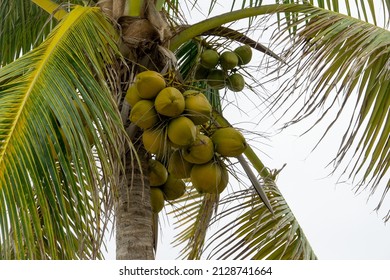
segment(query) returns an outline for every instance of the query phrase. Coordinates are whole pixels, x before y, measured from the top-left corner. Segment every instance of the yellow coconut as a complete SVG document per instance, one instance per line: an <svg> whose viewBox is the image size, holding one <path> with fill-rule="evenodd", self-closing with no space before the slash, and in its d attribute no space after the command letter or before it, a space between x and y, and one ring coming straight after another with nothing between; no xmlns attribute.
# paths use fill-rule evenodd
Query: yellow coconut
<svg viewBox="0 0 390 280"><path fill-rule="evenodd" d="M142 132L142 140L145 150L152 154L154 154L160 157L165 155L168 149L167 141L165 131L164 129L149 129Z"/></svg>
<svg viewBox="0 0 390 280"><path fill-rule="evenodd" d="M138 93L137 87L134 83L134 85L130 86L127 91L126 94L125 98L128 103L129 103L131 107L135 107L134 106L138 101L142 100Z"/></svg>
<svg viewBox="0 0 390 280"><path fill-rule="evenodd" d="M152 99L156 97L157 95L166 85L165 81L163 77L160 73L153 71L145 71L138 74L135 81L139 96L142 98L147 99Z"/></svg>
<svg viewBox="0 0 390 280"><path fill-rule="evenodd" d="M214 144L215 150L218 153L223 156L230 157L235 157L241 154L246 150L247 144L245 139L243 135L239 131L232 127L226 127L224 128L220 128L215 131L211 137Z"/></svg>
<svg viewBox="0 0 390 280"><path fill-rule="evenodd" d="M229 180L229 174L226 166L220 159L219 164L219 166L221 170L221 180L217 188L218 193L222 193L224 191L228 184Z"/></svg>
<svg viewBox="0 0 390 280"><path fill-rule="evenodd" d="M150 190L150 199L152 210L154 213L158 213L163 209L164 205L164 195L161 189L157 187L151 187Z"/></svg>
<svg viewBox="0 0 390 280"><path fill-rule="evenodd" d="M168 125L167 132L168 137L173 144L180 146L187 146L191 144L195 141L196 137L197 129L195 125L189 118L182 116L180 116L170 121Z"/></svg>
<svg viewBox="0 0 390 280"><path fill-rule="evenodd" d="M206 123L210 118L212 110L212 107L206 96L202 93L198 91L194 90L188 90L183 93L185 100L185 112L186 116L192 120L194 124L198 125Z"/></svg>
<svg viewBox="0 0 390 280"><path fill-rule="evenodd" d="M159 120L159 118L155 109L153 101L149 100L139 100L141 101L137 102L131 110L129 120L130 118L130 121L138 126L143 129L147 129L153 127Z"/></svg>
<svg viewBox="0 0 390 280"><path fill-rule="evenodd" d="M167 200L174 200L179 198L183 195L184 195L186 189L186 185L182 179L178 179L171 174L170 173L165 184L160 187L162 191L164 194L164 198Z"/></svg>
<svg viewBox="0 0 390 280"><path fill-rule="evenodd" d="M212 161L207 163L199 165L194 165L191 171L191 175L190 177L193 185L199 193L218 193L218 187L221 181L221 177L222 173L220 166L217 162Z"/></svg>
<svg viewBox="0 0 390 280"><path fill-rule="evenodd" d="M236 129L232 127L222 127L224 128L219 128L211 135L211 139L214 144L215 151L221 155L227 157L234 157L238 156L244 152L247 146L245 139L241 132Z"/></svg>
<svg viewBox="0 0 390 280"><path fill-rule="evenodd" d="M160 162L154 159L150 159L149 162L149 182L150 186L159 186L164 184L167 180L168 176L168 172L165 166Z"/></svg>
<svg viewBox="0 0 390 280"><path fill-rule="evenodd" d="M184 159L180 150L175 150L171 155L168 164L168 172L178 179L182 179L189 178L193 164L189 162Z"/></svg>
<svg viewBox="0 0 390 280"><path fill-rule="evenodd" d="M183 158L186 160L191 163L198 164L202 164L208 162L213 158L214 154L214 145L211 139L207 136L202 134L198 134L196 139L194 143L187 147L183 149Z"/></svg>
<svg viewBox="0 0 390 280"><path fill-rule="evenodd" d="M180 115L184 110L185 106L185 103L183 95L179 90L173 87L167 87L165 88L159 92L155 100L155 108L158 113L165 116L172 117L176 117Z"/></svg>

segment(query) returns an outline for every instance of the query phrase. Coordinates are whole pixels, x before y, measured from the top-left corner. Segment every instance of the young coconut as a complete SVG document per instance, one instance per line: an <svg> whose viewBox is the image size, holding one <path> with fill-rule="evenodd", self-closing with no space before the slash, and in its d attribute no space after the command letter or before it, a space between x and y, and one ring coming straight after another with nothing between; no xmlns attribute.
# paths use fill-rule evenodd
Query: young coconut
<svg viewBox="0 0 390 280"><path fill-rule="evenodd" d="M209 69L213 69L218 64L220 57L217 51L210 49L208 49L203 52L202 53L200 57L200 63L204 68Z"/></svg>
<svg viewBox="0 0 390 280"><path fill-rule="evenodd" d="M248 45L244 45L236 48L234 51L237 55L239 60L238 63L238 65L243 65L247 64L251 61L252 57L252 48Z"/></svg>
<svg viewBox="0 0 390 280"><path fill-rule="evenodd" d="M179 179L183 179L191 177L190 176L191 170L193 166L193 164L189 162L184 159L180 150L175 150L171 155L168 164L168 173Z"/></svg>
<svg viewBox="0 0 390 280"><path fill-rule="evenodd" d="M243 135L239 131L232 127L227 127L223 128L220 128L215 131L211 137L214 144L215 151L223 156L230 157L236 157L243 153L246 149L247 145L246 141Z"/></svg>
<svg viewBox="0 0 390 280"><path fill-rule="evenodd" d="M207 83L211 88L219 90L225 87L225 73L223 70L217 69L212 69L207 77Z"/></svg>
<svg viewBox="0 0 390 280"><path fill-rule="evenodd" d="M154 105L153 101L147 100L139 100L134 106L131 110L129 119L132 122L142 129L147 129L153 127L159 120L159 118L155 109L154 110Z"/></svg>
<svg viewBox="0 0 390 280"><path fill-rule="evenodd" d="M178 179L171 174L169 174L167 180L164 185L160 187L164 195L165 200L174 200L179 198L183 195L184 195L186 189L186 185L182 179Z"/></svg>
<svg viewBox="0 0 390 280"><path fill-rule="evenodd" d="M168 172L164 165L160 162L154 159L150 159L149 162L149 180L150 186L158 186L162 185L167 181L168 177Z"/></svg>
<svg viewBox="0 0 390 280"><path fill-rule="evenodd" d="M243 90L245 86L245 82L244 78L241 74L237 73L234 73L228 77L227 82L228 89L229 89L234 92L238 92Z"/></svg>
<svg viewBox="0 0 390 280"><path fill-rule="evenodd" d="M199 193L209 193L214 194L218 193L218 187L221 181L222 172L220 166L217 162L211 161L204 164L198 165L194 165L191 171L191 180L193 185Z"/></svg>
<svg viewBox="0 0 390 280"><path fill-rule="evenodd" d="M165 88L159 92L155 100L155 108L158 113L165 116L172 117L176 117L180 115L184 110L185 106L185 101L182 93L177 89L173 87L167 87Z"/></svg>
<svg viewBox="0 0 390 280"><path fill-rule="evenodd" d="M183 149L183 158L189 162L191 163L198 164L203 164L210 161L213 158L214 154L214 145L211 139L207 136L202 134L198 134L196 139L194 143L187 147Z"/></svg>
<svg viewBox="0 0 390 280"><path fill-rule="evenodd" d="M167 140L166 137L165 130L163 129L148 129L142 132L142 140L144 147L146 151L152 154L154 154L160 157L164 156L168 150Z"/></svg>
<svg viewBox="0 0 390 280"><path fill-rule="evenodd" d="M152 210L154 213L158 213L163 209L164 205L164 195L161 189L157 187L151 187L150 190L150 199Z"/></svg>
<svg viewBox="0 0 390 280"><path fill-rule="evenodd" d="M185 100L185 115L193 121L195 125L200 125L206 123L210 118L212 111L212 107L206 96L202 93L198 91L194 90L188 90L183 93Z"/></svg>
<svg viewBox="0 0 390 280"><path fill-rule="evenodd" d="M222 69L227 70L228 70L232 69L238 65L238 57L235 52L230 51L226 51L222 53L220 57L220 63L222 67Z"/></svg>
<svg viewBox="0 0 390 280"><path fill-rule="evenodd" d="M126 93L125 100L129 103L131 107L135 107L133 106L139 101L143 99L139 96L138 91L136 85L133 85L129 87Z"/></svg>
<svg viewBox="0 0 390 280"><path fill-rule="evenodd" d="M137 74L135 82L138 92L139 96L144 99L151 99L155 98L160 91L164 88L166 87L166 83L163 77L160 73L153 71L145 71L138 74Z"/></svg>
<svg viewBox="0 0 390 280"><path fill-rule="evenodd" d="M187 146L191 144L195 141L196 137L197 129L195 125L189 118L182 116L180 116L170 121L168 125L167 132L168 137L170 141L174 144L182 147Z"/></svg>

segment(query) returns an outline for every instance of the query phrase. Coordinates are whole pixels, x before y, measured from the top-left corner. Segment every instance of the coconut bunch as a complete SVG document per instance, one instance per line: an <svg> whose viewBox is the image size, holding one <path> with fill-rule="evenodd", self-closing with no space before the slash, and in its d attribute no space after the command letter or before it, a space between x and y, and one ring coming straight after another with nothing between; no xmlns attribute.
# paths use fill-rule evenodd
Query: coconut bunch
<svg viewBox="0 0 390 280"><path fill-rule="evenodd" d="M252 48L248 45L242 45L232 51L226 50L220 53L213 49L205 49L200 56L200 63L195 72L195 79L202 80L206 80L210 87L218 90L226 87L234 92L242 91L245 85L244 77L239 72L240 67L249 63L252 57Z"/></svg>
<svg viewBox="0 0 390 280"><path fill-rule="evenodd" d="M134 84L127 90L126 99L131 106L130 121L142 129L142 142L146 150L151 156L148 173L151 189L151 200L153 211L157 214L164 206L165 201L172 201L179 198L185 193L187 184L192 186L200 193L208 193L219 194L226 188L229 178L226 162L228 157L236 157L245 151L247 144L241 132L232 127L220 127L212 117L212 107L205 95L201 92L196 90L187 90L183 91L168 85L161 74L153 71L146 71L137 75Z"/></svg>

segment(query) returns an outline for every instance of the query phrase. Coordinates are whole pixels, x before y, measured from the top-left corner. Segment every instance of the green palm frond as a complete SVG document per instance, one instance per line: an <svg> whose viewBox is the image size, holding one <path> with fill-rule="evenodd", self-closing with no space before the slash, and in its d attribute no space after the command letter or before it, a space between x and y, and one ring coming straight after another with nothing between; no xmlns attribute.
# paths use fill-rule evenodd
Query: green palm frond
<svg viewBox="0 0 390 280"><path fill-rule="evenodd" d="M322 122L332 112L338 112L330 123L323 137L332 131L333 125L345 114L350 118L350 125L344 130L339 149L334 160L336 168L346 163L345 167L343 173L356 181L356 185L370 187L374 193L380 183L385 183L384 195L389 187L389 180L386 176L389 166L389 140L390 126L389 113L390 97L389 93L390 87L390 31L344 15L313 7L312 11L300 17L293 43L285 53L285 59L290 62L285 71L296 71L293 79L283 85L276 97L273 109L281 109L284 113L293 109L280 106L280 104L305 100L303 105L297 109L296 114L289 124L295 123L306 118L314 113L323 112L316 123ZM292 38L279 36L276 41L283 44ZM348 107L353 106L353 113L345 113ZM353 159L346 164L348 157Z"/></svg>
<svg viewBox="0 0 390 280"><path fill-rule="evenodd" d="M117 185L112 164L120 153L109 147L117 147L118 135L121 135L121 122L111 91L114 90L110 70L115 60L116 44L116 32L98 8L85 8L77 5L59 24L40 46L0 69L0 259L80 259L101 258L100 250L104 228L110 213L109 197L102 198L102 193L108 193Z"/></svg>
<svg viewBox="0 0 390 280"><path fill-rule="evenodd" d="M306 259L304 260L317 259L300 226L279 190L273 182L268 180L261 180L262 187L267 190L267 194L275 212L273 216L267 208L255 194L246 190L241 190L231 193L220 201L219 207L225 210L216 215L215 223L222 224L227 225L211 237L206 250L210 252L208 258L225 259L287 259L291 260L298 259Z"/></svg>

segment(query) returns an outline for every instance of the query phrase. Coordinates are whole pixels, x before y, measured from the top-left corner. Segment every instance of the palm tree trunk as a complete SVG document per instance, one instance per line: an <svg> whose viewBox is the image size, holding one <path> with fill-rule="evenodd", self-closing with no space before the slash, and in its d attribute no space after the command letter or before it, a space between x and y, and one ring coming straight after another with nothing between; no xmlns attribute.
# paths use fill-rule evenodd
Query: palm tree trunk
<svg viewBox="0 0 390 280"><path fill-rule="evenodd" d="M154 249L153 247L154 241L152 224L153 218L150 202L150 190L148 177L145 173L147 170L147 154L143 148L139 146L138 157L140 158L143 171L142 172L138 162L130 155L130 151L126 156L126 172L121 181L118 191L116 210L116 259L120 260L139 259L154 259Z"/></svg>

